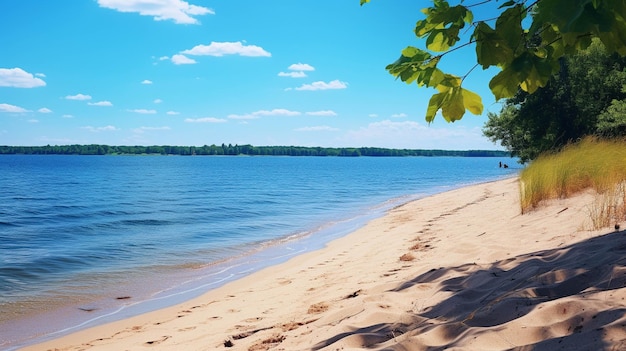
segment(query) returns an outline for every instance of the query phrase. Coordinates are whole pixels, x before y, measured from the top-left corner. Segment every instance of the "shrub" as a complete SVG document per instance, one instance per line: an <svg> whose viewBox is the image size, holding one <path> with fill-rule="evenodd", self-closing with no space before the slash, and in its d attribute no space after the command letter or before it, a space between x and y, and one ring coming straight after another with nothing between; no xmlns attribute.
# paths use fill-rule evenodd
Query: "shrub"
<svg viewBox="0 0 626 351"><path fill-rule="evenodd" d="M568 145L561 151L557 153L545 154L539 157L520 173L520 196L522 214L537 207L542 201L557 198L565 198L586 189L591 188L597 191L598 199L589 211L593 222L603 223L601 227L611 224L611 220L617 220L624 217L626 210L623 203L625 194L624 185L626 178L626 140L600 140L596 138L588 137L577 143ZM594 224L594 228L601 228Z"/></svg>

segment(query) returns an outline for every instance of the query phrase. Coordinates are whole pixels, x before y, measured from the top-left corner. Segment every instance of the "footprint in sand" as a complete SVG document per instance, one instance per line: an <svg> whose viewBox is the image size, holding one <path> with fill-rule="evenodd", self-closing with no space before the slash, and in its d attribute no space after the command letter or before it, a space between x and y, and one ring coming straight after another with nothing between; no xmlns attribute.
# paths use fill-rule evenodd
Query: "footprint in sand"
<svg viewBox="0 0 626 351"><path fill-rule="evenodd" d="M171 338L171 336L164 336L159 339L146 342L145 344L149 346L152 346L157 345Z"/></svg>
<svg viewBox="0 0 626 351"><path fill-rule="evenodd" d="M319 302L321 303L317 303L310 306L307 312L309 314L316 314L321 313L327 311L330 307L327 303L323 302Z"/></svg>
<svg viewBox="0 0 626 351"><path fill-rule="evenodd" d="M264 319L263 317L255 317L251 318L248 318L244 320L243 321L243 322L250 323L256 322L260 321Z"/></svg>
<svg viewBox="0 0 626 351"><path fill-rule="evenodd" d="M184 310L178 313L180 314L177 315L177 319L178 318L184 317L191 313L193 312L189 310Z"/></svg>

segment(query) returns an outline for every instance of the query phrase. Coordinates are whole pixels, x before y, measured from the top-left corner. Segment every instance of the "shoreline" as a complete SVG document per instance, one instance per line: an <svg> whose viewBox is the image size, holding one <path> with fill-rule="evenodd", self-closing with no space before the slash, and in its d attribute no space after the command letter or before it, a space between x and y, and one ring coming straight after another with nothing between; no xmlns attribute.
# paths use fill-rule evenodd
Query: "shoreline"
<svg viewBox="0 0 626 351"><path fill-rule="evenodd" d="M0 350L10 351L45 342L100 325L118 321L183 303L230 282L241 278L273 265L282 264L292 257L324 248L328 243L356 231L372 220L383 216L393 209L404 204L443 192L483 183L482 182L463 185L443 186L436 190L398 196L370 206L363 213L348 211L349 217L335 219L312 229L250 246L248 251L232 257L189 269L163 272L162 279L169 283L157 285L150 281L158 276L156 271L149 271L145 277L137 276L136 272L129 272L140 278L140 282L104 287L103 293L94 298L86 295L77 298L72 296L63 304L44 304L40 312L25 316L19 311L12 313L16 316L0 322L0 329L5 329L6 334L0 337ZM49 320L60 321L50 328ZM56 301L61 297L54 297Z"/></svg>
<svg viewBox="0 0 626 351"><path fill-rule="evenodd" d="M601 342L626 346L626 332L617 328L625 323L626 270L623 261L626 244L608 253L604 238L611 236L611 243L624 242L624 234L618 237L606 230L595 232L578 231L591 196L587 194L552 202L530 214L520 215L517 177L473 185L418 199L393 208L352 233L333 240L321 249L301 254L211 290L198 297L174 306L87 329L22 349L27 350L74 350L134 349L147 346L158 346L162 350L228 348L260 350L273 348L290 350L356 348L388 349L395 346L410 350L420 350L432 346L460 347L464 349L508 349L560 339L574 343L590 335L581 319L594 320L589 313L595 309L603 318L596 320L595 330L602 330L611 339L600 338ZM579 244L593 242L613 266L609 279L605 271L598 282L583 284L581 263L593 265L582 256L564 260ZM492 280L516 271L515 279L531 285L513 287ZM565 289L576 279L587 288L571 293ZM613 295L600 303L593 298L595 293ZM546 264L524 267L540 256ZM565 303L566 316L553 315ZM550 331L542 338L537 337L538 327ZM555 297L540 291L543 286L549 286ZM512 308L521 315L511 318ZM570 331L563 327L563 323L571 323ZM467 290L478 296L463 296ZM588 290L588 295L581 297L579 292Z"/></svg>
<svg viewBox="0 0 626 351"><path fill-rule="evenodd" d="M0 350L15 350L59 338L91 328L159 310L183 303L230 282L247 276L274 265L281 264L296 256L321 249L330 242L356 231L373 219L383 216L393 208L433 194L427 193L402 195L368 207L365 212L338 219L322 224L315 228L253 245L248 243L249 249L235 256L182 271L173 271L165 273L164 279L176 281L156 290L149 288L142 290L133 289L134 285L123 288L107 288L106 292L96 299L82 298L57 306L45 306L46 312L33 314L25 317L21 315L0 322L0 330L4 326L10 326L10 334L4 341L9 343L4 345L0 344ZM45 329L48 320L59 320L61 325L55 325L56 329ZM141 283L151 285L150 280L146 277ZM30 335L22 336L19 331L29 331ZM152 271L150 277L156 274Z"/></svg>
<svg viewBox="0 0 626 351"><path fill-rule="evenodd" d="M38 329L37 335L15 341L8 339L11 343L5 346L0 344L0 350L14 350L55 339L90 328L166 308L183 303L230 282L286 261L301 254L318 250L324 247L328 242L346 235L365 225L368 221L381 216L392 208L420 197L413 195L405 195L371 207L365 213L347 218L330 222L313 229L253 245L246 251L232 257L182 271L167 272L163 279L174 279L176 283L172 283L161 290L150 288L140 292L135 289L120 288L115 294L109 291L96 299L82 299L53 308L49 311L25 317L19 315L15 318L0 322L0 327L10 325L14 331ZM65 324L58 330L39 330L45 320L58 320L61 318ZM143 283L149 284L147 277ZM156 275L153 271L150 276Z"/></svg>

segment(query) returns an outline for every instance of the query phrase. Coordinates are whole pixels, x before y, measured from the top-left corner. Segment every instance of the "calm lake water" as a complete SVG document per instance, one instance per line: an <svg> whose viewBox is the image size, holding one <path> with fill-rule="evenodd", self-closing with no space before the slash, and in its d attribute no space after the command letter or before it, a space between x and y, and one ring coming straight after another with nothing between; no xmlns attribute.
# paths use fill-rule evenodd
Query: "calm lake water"
<svg viewBox="0 0 626 351"><path fill-rule="evenodd" d="M269 265L280 263L297 254L323 247L324 243L353 231L392 207L421 197L467 185L514 176L520 169L498 167L499 160L515 167L515 161L510 159L446 157L369 158L305 157L233 157L2 155L0 159L0 349L8 349L183 301L222 284Z"/></svg>

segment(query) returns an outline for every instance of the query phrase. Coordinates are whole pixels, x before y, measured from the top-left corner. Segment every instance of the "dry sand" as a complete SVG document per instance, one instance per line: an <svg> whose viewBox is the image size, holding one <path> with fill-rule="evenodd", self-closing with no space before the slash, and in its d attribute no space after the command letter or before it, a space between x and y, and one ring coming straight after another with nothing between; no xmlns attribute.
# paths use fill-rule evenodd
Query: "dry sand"
<svg viewBox="0 0 626 351"><path fill-rule="evenodd" d="M27 348L33 350L323 350L626 350L626 233L609 230L591 232L582 230L593 195L586 193L570 199L556 200L529 214L520 215L517 178L463 188L423 199L398 207L354 233L332 242L324 249L299 256L283 264L269 268L209 292L198 298L180 305L90 329Z"/></svg>

